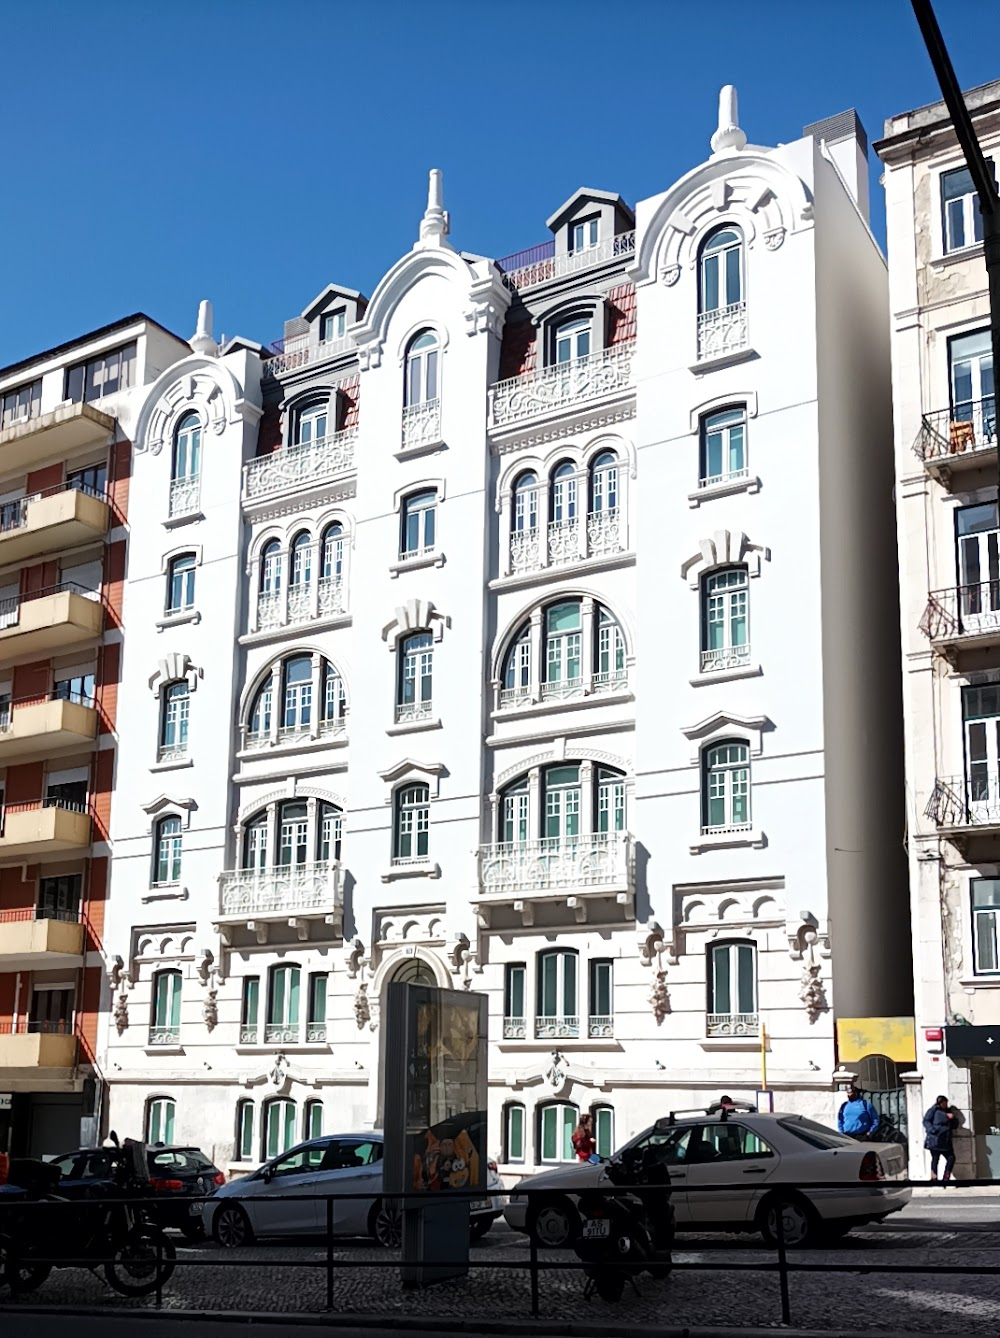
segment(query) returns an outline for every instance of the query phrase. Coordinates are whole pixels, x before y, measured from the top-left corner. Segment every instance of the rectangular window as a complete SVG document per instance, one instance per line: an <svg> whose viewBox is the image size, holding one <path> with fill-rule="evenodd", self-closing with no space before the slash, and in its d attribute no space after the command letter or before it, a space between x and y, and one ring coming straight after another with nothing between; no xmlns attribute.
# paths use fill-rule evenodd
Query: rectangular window
<svg viewBox="0 0 1000 1338"><path fill-rule="evenodd" d="M267 1114L265 1140L265 1157L270 1158L278 1156L290 1149L295 1144L295 1104L289 1100L278 1100L270 1103L267 1108Z"/></svg>
<svg viewBox="0 0 1000 1338"><path fill-rule="evenodd" d="M594 1134L597 1155L603 1158L610 1158L614 1150L614 1110L610 1107L602 1106L594 1108L593 1115Z"/></svg>
<svg viewBox="0 0 1000 1338"><path fill-rule="evenodd" d="M526 969L524 964L508 964L505 969L504 1019L518 1019L523 1021L525 1014L525 1003Z"/></svg>
<svg viewBox="0 0 1000 1338"><path fill-rule="evenodd" d="M756 946L748 942L717 945L711 948L711 971L709 997L710 1031L724 1032L727 1026L731 1026L733 1017L744 1019L748 1034L755 1034L757 1006L757 981Z"/></svg>
<svg viewBox="0 0 1000 1338"><path fill-rule="evenodd" d="M507 1162L520 1162L524 1160L524 1129L525 1111L523 1106L517 1105L512 1105L507 1108Z"/></svg>
<svg viewBox="0 0 1000 1338"><path fill-rule="evenodd" d="M703 420L702 427L700 485L705 486L745 477L747 473L746 446L746 411L742 407L715 414Z"/></svg>
<svg viewBox="0 0 1000 1338"><path fill-rule="evenodd" d="M595 217L574 224L571 229L571 251L578 252L597 246L599 234L599 219Z"/></svg>
<svg viewBox="0 0 1000 1338"><path fill-rule="evenodd" d="M57 678L54 683L53 692L56 700L66 700L88 707L94 707L96 674L88 673L64 678Z"/></svg>
<svg viewBox="0 0 1000 1338"><path fill-rule="evenodd" d="M102 498L106 494L107 484L107 472L105 464L98 464L67 472L66 477L67 488L83 491Z"/></svg>
<svg viewBox="0 0 1000 1338"><path fill-rule="evenodd" d="M189 711L190 702L186 683L173 683L166 688L163 704L163 721L161 731L161 751L183 753L187 751L188 735Z"/></svg>
<svg viewBox="0 0 1000 1338"><path fill-rule="evenodd" d="M41 411L41 378L30 383L4 392L0 396L0 430L7 429L38 415Z"/></svg>
<svg viewBox="0 0 1000 1338"><path fill-rule="evenodd" d="M256 1031L259 1019L260 978L256 976L244 977L243 986L241 1023L245 1029Z"/></svg>
<svg viewBox="0 0 1000 1338"><path fill-rule="evenodd" d="M168 613L185 611L194 607L195 599L195 579L196 559L194 554L184 554L172 560L169 568Z"/></svg>
<svg viewBox="0 0 1000 1338"><path fill-rule="evenodd" d="M46 791L45 806L66 808L78 812L84 812L87 807L87 784L85 780L48 783Z"/></svg>
<svg viewBox="0 0 1000 1338"><path fill-rule="evenodd" d="M320 340L324 343L344 338L346 323L346 310L340 310L335 312L325 314L321 317L320 326Z"/></svg>
<svg viewBox="0 0 1000 1338"><path fill-rule="evenodd" d="M575 952L559 950L542 953L539 960L538 997L538 1014L541 1019L558 1019L571 1022L577 1022L577 956Z"/></svg>
<svg viewBox="0 0 1000 1338"><path fill-rule="evenodd" d="M77 403L82 401L90 403L135 385L136 344L132 343L123 347L67 369L65 399Z"/></svg>
<svg viewBox="0 0 1000 1338"><path fill-rule="evenodd" d="M79 874L64 876L40 878L36 908L36 919L56 919L74 922L79 919L79 913L82 878Z"/></svg>
<svg viewBox="0 0 1000 1338"><path fill-rule="evenodd" d="M968 168L962 167L941 175L941 187L944 251L948 253L969 247L983 240L983 222L978 199ZM992 161L987 158L987 165L992 170Z"/></svg>
<svg viewBox="0 0 1000 1338"><path fill-rule="evenodd" d="M153 1008L153 1033L150 1039L153 1044L176 1044L179 1039L180 1013L182 979L179 971L162 972L155 977Z"/></svg>
<svg viewBox="0 0 1000 1338"><path fill-rule="evenodd" d="M254 1108L252 1102L245 1100L240 1103L238 1118L238 1143L237 1154L240 1161L245 1163L253 1160L253 1138Z"/></svg>
<svg viewBox="0 0 1000 1338"><path fill-rule="evenodd" d="M972 921L975 971L977 975L1000 975L1000 893L1000 878L971 880Z"/></svg>
<svg viewBox="0 0 1000 1338"><path fill-rule="evenodd" d="M316 1042L324 1041L326 1037L327 1007L328 973L314 973L309 977L308 1022L307 1041Z"/></svg>
<svg viewBox="0 0 1000 1338"><path fill-rule="evenodd" d="M430 491L407 498L404 504L401 557L412 556L433 551L435 544L435 530L436 492Z"/></svg>
<svg viewBox="0 0 1000 1338"><path fill-rule="evenodd" d="M551 1105L543 1108L541 1112L541 1161L546 1162L570 1162L576 1160L572 1145L572 1135L578 1120L576 1108L566 1105Z"/></svg>
<svg viewBox="0 0 1000 1338"><path fill-rule="evenodd" d="M597 960L590 963L590 1017L610 1020L613 1012L612 999L612 962L607 960Z"/></svg>

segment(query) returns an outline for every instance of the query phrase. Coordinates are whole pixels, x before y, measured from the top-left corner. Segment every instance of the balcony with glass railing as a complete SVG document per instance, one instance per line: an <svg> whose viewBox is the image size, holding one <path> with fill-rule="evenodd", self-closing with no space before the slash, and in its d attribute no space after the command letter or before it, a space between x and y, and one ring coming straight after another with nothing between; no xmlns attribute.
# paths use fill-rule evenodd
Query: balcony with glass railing
<svg viewBox="0 0 1000 1338"><path fill-rule="evenodd" d="M572 360L497 382L489 391L489 425L492 432L503 434L533 420L562 416L580 408L627 397L632 393L634 341L630 341Z"/></svg>
<svg viewBox="0 0 1000 1338"><path fill-rule="evenodd" d="M983 467L995 467L997 462L997 420L995 399L991 397L924 414L914 450L929 474L948 486L953 474L964 474Z"/></svg>
<svg viewBox="0 0 1000 1338"><path fill-rule="evenodd" d="M331 926L331 936L339 936L343 917L343 894L340 862L331 860L289 865L276 865L263 868L238 868L220 874L219 910L216 920L225 938L236 928L257 930L261 942L267 941L268 926L306 927L307 922L319 922Z"/></svg>
<svg viewBox="0 0 1000 1338"><path fill-rule="evenodd" d="M704 362L727 358L745 351L749 348L747 313L746 302L740 301L727 306L698 313L698 362Z"/></svg>
<svg viewBox="0 0 1000 1338"><path fill-rule="evenodd" d="M629 230L604 239L591 246L556 254L554 239L499 259L496 264L502 271L503 283L510 289L521 292L560 277L587 272L599 266L618 260L630 260L635 250L635 230Z"/></svg>
<svg viewBox="0 0 1000 1338"><path fill-rule="evenodd" d="M706 1033L708 1037L726 1037L755 1038L760 1036L759 1015L755 1013L708 1013L706 1021Z"/></svg>
<svg viewBox="0 0 1000 1338"><path fill-rule="evenodd" d="M355 467L355 456L358 428L347 428L304 444L285 446L267 455L257 457L244 467L243 500L245 505L261 502L283 495L301 493L351 474Z"/></svg>

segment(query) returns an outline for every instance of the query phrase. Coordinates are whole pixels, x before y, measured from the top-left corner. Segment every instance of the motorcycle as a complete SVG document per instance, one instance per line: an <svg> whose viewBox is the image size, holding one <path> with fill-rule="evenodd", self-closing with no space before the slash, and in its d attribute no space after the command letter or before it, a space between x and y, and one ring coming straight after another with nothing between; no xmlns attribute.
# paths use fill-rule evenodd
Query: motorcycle
<svg viewBox="0 0 1000 1338"><path fill-rule="evenodd" d="M87 1268L96 1275L100 1267L109 1285L124 1296L137 1297L149 1295L165 1283L175 1270L176 1251L171 1241L141 1207L143 1196L149 1193L146 1151L144 1144L127 1139L116 1171L113 1196L96 1203L64 1200L58 1194L59 1170L47 1162L11 1158L7 1174L8 1184L22 1191L0 1200L0 1261L4 1279L14 1293L28 1293L43 1285L53 1268Z"/></svg>
<svg viewBox="0 0 1000 1338"><path fill-rule="evenodd" d="M620 1302L627 1280L636 1291L635 1278L644 1271L655 1277L668 1277L672 1267L671 1252L675 1228L675 1216L669 1193L669 1173L660 1158L660 1146L628 1149L606 1165L604 1177L623 1192L611 1194L591 1190L583 1193L579 1201L581 1228L574 1242L574 1250L585 1266L585 1300L595 1292L605 1301Z"/></svg>

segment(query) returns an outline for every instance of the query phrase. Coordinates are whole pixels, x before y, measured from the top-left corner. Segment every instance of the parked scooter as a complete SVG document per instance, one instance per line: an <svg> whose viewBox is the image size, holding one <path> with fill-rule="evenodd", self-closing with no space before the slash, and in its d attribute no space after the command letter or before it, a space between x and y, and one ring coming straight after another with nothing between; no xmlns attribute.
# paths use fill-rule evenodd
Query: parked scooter
<svg viewBox="0 0 1000 1338"><path fill-rule="evenodd" d="M579 1203L581 1229L574 1242L574 1250L585 1266L585 1299L589 1299L595 1291L604 1301L620 1301L627 1281L635 1287L635 1278L644 1271L657 1278L669 1275L672 1266L671 1255L676 1219L670 1199L668 1170L660 1159L660 1146L624 1150L620 1156L607 1163L603 1179L623 1192L613 1194L592 1189L582 1194Z"/></svg>
<svg viewBox="0 0 1000 1338"><path fill-rule="evenodd" d="M41 1286L54 1268L84 1267L95 1273L100 1266L108 1283L123 1295L136 1297L150 1294L167 1281L174 1271L176 1252L171 1241L143 1210L142 1199L150 1193L145 1145L128 1139L115 1178L114 1194L97 1203L63 1200L58 1193L59 1169L48 1162L12 1158L7 1169L7 1183L23 1192L5 1195L0 1202L0 1257L4 1279L14 1293L31 1292Z"/></svg>

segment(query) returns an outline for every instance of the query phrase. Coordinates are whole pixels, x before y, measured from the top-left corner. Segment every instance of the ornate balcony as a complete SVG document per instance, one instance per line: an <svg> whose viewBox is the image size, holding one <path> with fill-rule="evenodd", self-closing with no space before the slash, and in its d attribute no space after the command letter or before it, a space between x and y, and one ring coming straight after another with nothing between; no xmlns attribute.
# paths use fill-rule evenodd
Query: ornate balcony
<svg viewBox="0 0 1000 1338"><path fill-rule="evenodd" d="M147 1046L152 1047L177 1047L180 1043L180 1033L179 1028L169 1027L152 1027L148 1033Z"/></svg>
<svg viewBox="0 0 1000 1338"><path fill-rule="evenodd" d="M433 719L433 704L431 700L397 704L395 708L395 720L397 724L410 724Z"/></svg>
<svg viewBox="0 0 1000 1338"><path fill-rule="evenodd" d="M562 416L610 399L621 398L632 392L633 340L580 358L498 382L489 390L490 428L494 433L506 433L534 420Z"/></svg>
<svg viewBox="0 0 1000 1338"><path fill-rule="evenodd" d="M626 832L582 834L574 838L545 838L531 841L482 845L479 854L479 887L478 911L483 924L490 926L493 907L513 907L525 925L535 924L535 907L541 911L546 903L569 908L578 924L588 920L588 907L596 901L614 903L630 917L634 891L633 837Z"/></svg>
<svg viewBox="0 0 1000 1338"><path fill-rule="evenodd" d="M510 540L510 575L519 575L596 557L605 557L624 551L625 546L619 509L581 514L571 519L549 522L547 529L547 541L543 544L540 528L512 532Z"/></svg>
<svg viewBox="0 0 1000 1338"><path fill-rule="evenodd" d="M935 647L951 660L961 648L976 648L1000 645L1000 581L989 581L932 592L918 626Z"/></svg>
<svg viewBox="0 0 1000 1338"><path fill-rule="evenodd" d="M749 348L746 302L739 302L719 309L698 313L698 362L722 359L741 352Z"/></svg>
<svg viewBox="0 0 1000 1338"><path fill-rule="evenodd" d="M580 1034L580 1021L578 1017L563 1017L535 1016L535 1038L539 1040L550 1040L577 1039Z"/></svg>
<svg viewBox="0 0 1000 1338"><path fill-rule="evenodd" d="M525 1017L505 1016L503 1020L503 1040L524 1040L527 1036L527 1026Z"/></svg>
<svg viewBox="0 0 1000 1338"><path fill-rule="evenodd" d="M995 398L969 403L955 409L945 409L923 415L921 429L913 450L923 462L927 472L948 487L952 474L997 465L997 427Z"/></svg>
<svg viewBox="0 0 1000 1338"><path fill-rule="evenodd" d="M266 1022L264 1028L264 1044L271 1045L298 1044L299 1039L299 1023L274 1023Z"/></svg>
<svg viewBox="0 0 1000 1338"><path fill-rule="evenodd" d="M220 907L217 923L225 941L230 942L235 928L242 927L254 932L259 943L267 943L270 929L279 925L295 929L300 940L308 940L310 921L332 927L324 936L340 937L343 916L343 896L339 861L319 861L307 864L230 870L220 875Z"/></svg>
<svg viewBox="0 0 1000 1338"><path fill-rule="evenodd" d="M987 774L980 774L978 767L973 763L968 776L937 778L933 790L924 810L924 816L958 844L963 844L976 833L986 834L1000 829L1000 785Z"/></svg>
<svg viewBox="0 0 1000 1338"><path fill-rule="evenodd" d="M0 564L12 564L102 539L107 533L110 509L105 498L70 485L61 484L56 488L0 505Z"/></svg>
<svg viewBox="0 0 1000 1338"><path fill-rule="evenodd" d="M0 655L47 655L99 638L103 627L103 605L97 592L87 591L71 582L62 583L0 601Z"/></svg>
<svg viewBox="0 0 1000 1338"><path fill-rule="evenodd" d="M286 446L270 454L251 461L244 469L243 499L245 504L261 502L281 495L298 493L336 480L354 470L357 428L349 428L303 445Z"/></svg>
<svg viewBox="0 0 1000 1338"><path fill-rule="evenodd" d="M279 628L312 622L319 618L334 617L346 613L346 587L342 576L320 577L319 582L273 591L262 591L257 593L255 631L269 631Z"/></svg>
<svg viewBox="0 0 1000 1338"><path fill-rule="evenodd" d="M716 1013L707 1015L706 1033L708 1037L759 1037L760 1031L758 1013Z"/></svg>
<svg viewBox="0 0 1000 1338"><path fill-rule="evenodd" d="M177 519L198 514L200 506L200 475L173 480L170 485L168 508L169 519Z"/></svg>
<svg viewBox="0 0 1000 1338"><path fill-rule="evenodd" d="M441 442L441 402L439 397L419 404L405 406L402 413L402 446L404 450L433 446Z"/></svg>
<svg viewBox="0 0 1000 1338"><path fill-rule="evenodd" d="M631 230L605 239L593 246L556 255L554 240L498 260L498 265L503 271L503 282L508 288L520 292L555 278L582 272L617 259L632 257L635 249L635 231Z"/></svg>
<svg viewBox="0 0 1000 1338"><path fill-rule="evenodd" d="M323 341L310 341L309 335L305 335L277 341L273 346L275 354L265 360L262 367L262 377L274 379L288 372L314 365L341 355L353 348L353 341L346 335L342 338Z"/></svg>
<svg viewBox="0 0 1000 1338"><path fill-rule="evenodd" d="M711 649L701 651L700 664L701 673L706 675L727 670L745 668L750 662L750 644L745 644L737 646Z"/></svg>
<svg viewBox="0 0 1000 1338"><path fill-rule="evenodd" d="M588 1036L592 1039L605 1039L612 1038L614 1034L614 1020L612 1015L590 1015L588 1019Z"/></svg>

